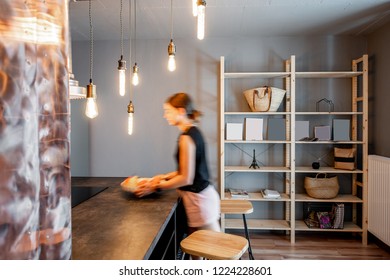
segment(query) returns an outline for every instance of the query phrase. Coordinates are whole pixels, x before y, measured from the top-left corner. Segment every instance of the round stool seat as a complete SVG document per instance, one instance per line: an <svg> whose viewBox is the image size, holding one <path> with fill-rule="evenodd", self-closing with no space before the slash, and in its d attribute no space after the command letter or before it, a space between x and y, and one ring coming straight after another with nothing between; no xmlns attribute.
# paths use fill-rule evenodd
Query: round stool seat
<svg viewBox="0 0 390 280"><path fill-rule="evenodd" d="M220 201L221 213L228 214L248 214L253 213L253 207L251 202L246 200L236 200L230 199L228 200L222 200Z"/></svg>
<svg viewBox="0 0 390 280"><path fill-rule="evenodd" d="M246 238L236 235L219 232L208 230L199 230L189 235L189 236L182 240L180 244L182 249L185 253L213 260L235 260L241 258L242 254L247 250L248 246L248 242Z"/></svg>

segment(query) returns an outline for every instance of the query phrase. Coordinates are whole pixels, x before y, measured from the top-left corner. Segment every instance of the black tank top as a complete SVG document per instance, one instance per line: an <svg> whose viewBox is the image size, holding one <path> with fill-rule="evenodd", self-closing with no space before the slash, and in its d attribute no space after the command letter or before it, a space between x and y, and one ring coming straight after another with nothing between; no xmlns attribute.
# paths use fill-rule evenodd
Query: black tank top
<svg viewBox="0 0 390 280"><path fill-rule="evenodd" d="M196 153L195 174L193 184L185 186L178 188L181 190L193 192L198 193L205 189L209 184L209 175L207 163L206 158L206 149L204 140L202 135L200 131L197 127L193 126L190 129L180 135L186 135L190 136L195 144L196 148ZM177 147L176 158L179 171L180 154L179 145L178 143Z"/></svg>

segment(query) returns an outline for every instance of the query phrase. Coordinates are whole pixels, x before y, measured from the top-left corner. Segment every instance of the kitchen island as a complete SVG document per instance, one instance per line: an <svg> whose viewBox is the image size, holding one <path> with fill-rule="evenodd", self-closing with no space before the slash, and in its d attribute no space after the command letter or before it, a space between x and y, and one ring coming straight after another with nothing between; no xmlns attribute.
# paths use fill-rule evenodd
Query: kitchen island
<svg viewBox="0 0 390 280"><path fill-rule="evenodd" d="M83 202L72 208L72 259L79 260L130 260L153 259L176 259L180 241L184 235L186 223L184 212L175 190L165 191L157 194L153 194L143 198L138 198L129 193L122 191L119 184L124 178L99 178L73 177L72 182L72 188L80 188L97 187L105 189Z"/></svg>

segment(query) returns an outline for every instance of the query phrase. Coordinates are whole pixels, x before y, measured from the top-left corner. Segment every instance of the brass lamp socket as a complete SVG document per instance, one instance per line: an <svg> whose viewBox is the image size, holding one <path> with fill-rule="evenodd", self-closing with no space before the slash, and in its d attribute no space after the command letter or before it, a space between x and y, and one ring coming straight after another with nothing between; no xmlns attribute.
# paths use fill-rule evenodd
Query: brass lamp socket
<svg viewBox="0 0 390 280"><path fill-rule="evenodd" d="M134 113L134 107L132 102L131 100L128 106L127 112L130 113Z"/></svg>
<svg viewBox="0 0 390 280"><path fill-rule="evenodd" d="M126 62L123 58L123 55L122 54L120 60L118 60L118 70L126 70Z"/></svg>
<svg viewBox="0 0 390 280"><path fill-rule="evenodd" d="M175 55L176 49L175 43L174 45L172 38L168 46L168 54L171 55Z"/></svg>
<svg viewBox="0 0 390 280"><path fill-rule="evenodd" d="M138 73L139 67L138 68L137 63L135 63L133 67L133 73Z"/></svg>
<svg viewBox="0 0 390 280"><path fill-rule="evenodd" d="M90 82L91 83L87 85L87 91L86 98L95 98L96 89L96 85L93 84L91 80Z"/></svg>
<svg viewBox="0 0 390 280"><path fill-rule="evenodd" d="M201 6L206 6L206 1L204 0L198 0L197 2L197 6L203 5Z"/></svg>

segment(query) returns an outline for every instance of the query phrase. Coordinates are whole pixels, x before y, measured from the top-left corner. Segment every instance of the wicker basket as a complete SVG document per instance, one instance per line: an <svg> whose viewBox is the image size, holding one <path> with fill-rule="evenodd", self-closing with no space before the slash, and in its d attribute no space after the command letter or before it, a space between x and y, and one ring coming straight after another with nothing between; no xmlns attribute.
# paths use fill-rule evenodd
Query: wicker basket
<svg viewBox="0 0 390 280"><path fill-rule="evenodd" d="M321 199L327 199L336 197L339 191L339 185L338 178L337 176L331 177L327 177L327 174L323 173L319 173L314 178L310 177L305 177L304 184L305 189L307 193L310 197ZM323 174L326 176L323 178L319 178L319 174Z"/></svg>
<svg viewBox="0 0 390 280"><path fill-rule="evenodd" d="M274 87L265 86L263 87L256 88L245 90L243 93L250 108L254 112L264 112L268 111L272 112L276 112L281 104L286 93L286 91L282 89Z"/></svg>

